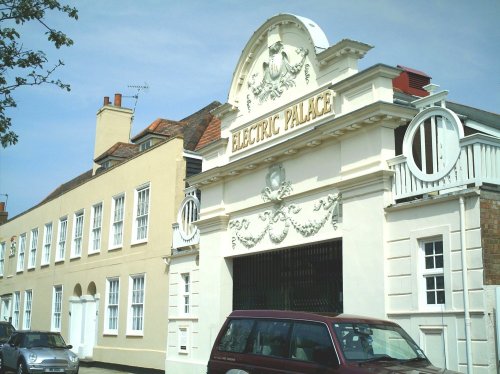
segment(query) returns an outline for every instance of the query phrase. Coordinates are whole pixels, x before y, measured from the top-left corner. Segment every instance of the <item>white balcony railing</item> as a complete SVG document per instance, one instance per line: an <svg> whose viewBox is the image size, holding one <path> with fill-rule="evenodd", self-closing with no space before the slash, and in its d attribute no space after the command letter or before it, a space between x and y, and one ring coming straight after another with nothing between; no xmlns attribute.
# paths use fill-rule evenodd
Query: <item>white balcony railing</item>
<svg viewBox="0 0 500 374"><path fill-rule="evenodd" d="M175 253L182 250L191 248L199 243L199 229L194 223L199 217L200 202L196 195L196 189L192 187L185 189L185 197L179 208L177 219L177 222L172 225L173 233L172 252Z"/></svg>
<svg viewBox="0 0 500 374"><path fill-rule="evenodd" d="M460 154L456 163L449 173L438 180L432 181L424 181L417 177L411 172L407 162L406 157L402 155L388 161L389 168L394 171L393 184L393 199L396 200L413 197L433 192L442 193L446 193L456 189L464 188L469 185L479 186L485 183L496 185L500 185L500 139L496 137L480 134L474 134L460 139Z"/></svg>

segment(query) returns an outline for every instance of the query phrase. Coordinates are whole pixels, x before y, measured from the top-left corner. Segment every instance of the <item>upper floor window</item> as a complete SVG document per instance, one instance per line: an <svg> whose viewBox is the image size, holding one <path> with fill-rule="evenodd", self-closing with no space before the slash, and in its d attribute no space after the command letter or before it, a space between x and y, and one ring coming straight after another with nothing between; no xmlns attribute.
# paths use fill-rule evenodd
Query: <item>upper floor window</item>
<svg viewBox="0 0 500 374"><path fill-rule="evenodd" d="M189 314L190 312L190 274L188 273L183 273L185 274L181 274L181 288L180 292L181 298L181 313L184 314Z"/></svg>
<svg viewBox="0 0 500 374"><path fill-rule="evenodd" d="M134 335L139 335L143 333L144 310L145 292L145 274L130 276L129 289L130 287L129 296L129 305L128 326L127 333Z"/></svg>
<svg viewBox="0 0 500 374"><path fill-rule="evenodd" d="M93 206L91 218L91 233L90 248L89 252L92 253L99 252L101 247L101 243L102 221L102 202Z"/></svg>
<svg viewBox="0 0 500 374"><path fill-rule="evenodd" d="M147 185L139 188L135 191L135 206L134 239L135 242L142 242L147 240L148 232L149 205L150 191L150 187L151 186Z"/></svg>
<svg viewBox="0 0 500 374"><path fill-rule="evenodd" d="M110 278L107 280L106 299L106 305L105 328L105 333L112 334L116 334L118 331L118 323L119 301L119 278Z"/></svg>
<svg viewBox="0 0 500 374"><path fill-rule="evenodd" d="M140 150L141 152L146 150L150 148L152 145L152 139L149 139L144 142L140 144Z"/></svg>
<svg viewBox="0 0 500 374"><path fill-rule="evenodd" d="M3 276L4 272L5 257L6 243L7 242L4 242L0 243L0 276Z"/></svg>
<svg viewBox="0 0 500 374"><path fill-rule="evenodd" d="M24 300L24 313L23 328L27 330L31 329L31 320L32 300L32 290L27 290L25 291Z"/></svg>
<svg viewBox="0 0 500 374"><path fill-rule="evenodd" d="M37 243L38 245L38 228L36 228L31 231L31 243L30 248L28 265L28 269L33 269L36 265Z"/></svg>
<svg viewBox="0 0 500 374"><path fill-rule="evenodd" d="M66 246L67 232L67 217L64 217L59 220L58 241L58 247L56 255L56 261L64 261L65 255Z"/></svg>
<svg viewBox="0 0 500 374"><path fill-rule="evenodd" d="M52 240L52 223L47 223L46 225L45 223L44 234L44 244L42 254L41 265L48 265L50 261L51 248Z"/></svg>
<svg viewBox="0 0 500 374"><path fill-rule="evenodd" d="M421 259L422 292L421 297L422 297L424 305L431 306L439 306L445 304L445 287L444 266L443 239L437 239L435 240L427 240L421 242Z"/></svg>
<svg viewBox="0 0 500 374"><path fill-rule="evenodd" d="M17 264L16 271L21 273L24 269L25 256L26 244L26 233L24 233L20 235L19 242L19 247L17 259Z"/></svg>
<svg viewBox="0 0 500 374"><path fill-rule="evenodd" d="M73 238L73 243L72 248L71 257L81 257L82 247L83 236L84 214L83 210L75 213L74 219Z"/></svg>
<svg viewBox="0 0 500 374"><path fill-rule="evenodd" d="M61 331L61 322L62 302L62 298L63 292L62 285L58 285L53 288L52 312L52 316L51 331Z"/></svg>
<svg viewBox="0 0 500 374"><path fill-rule="evenodd" d="M116 248L122 246L123 242L123 234L124 212L125 197L123 194L113 198L112 205L112 218L110 234L110 238L111 248Z"/></svg>
<svg viewBox="0 0 500 374"><path fill-rule="evenodd" d="M21 292L17 291L13 293L13 312L12 325L17 329L19 329L20 319L20 293Z"/></svg>

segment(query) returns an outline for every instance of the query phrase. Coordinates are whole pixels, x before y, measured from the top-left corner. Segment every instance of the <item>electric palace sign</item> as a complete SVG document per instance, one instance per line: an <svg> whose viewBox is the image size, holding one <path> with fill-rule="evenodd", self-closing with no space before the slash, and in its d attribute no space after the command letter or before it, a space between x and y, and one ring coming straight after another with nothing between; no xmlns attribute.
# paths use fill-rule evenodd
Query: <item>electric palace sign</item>
<svg viewBox="0 0 500 374"><path fill-rule="evenodd" d="M266 140L285 134L300 126L314 121L330 113L333 113L332 102L333 92L330 90L326 90L318 94L286 108L282 111L275 113L264 119L251 124L237 131L232 134L232 152L234 153L255 145Z"/></svg>

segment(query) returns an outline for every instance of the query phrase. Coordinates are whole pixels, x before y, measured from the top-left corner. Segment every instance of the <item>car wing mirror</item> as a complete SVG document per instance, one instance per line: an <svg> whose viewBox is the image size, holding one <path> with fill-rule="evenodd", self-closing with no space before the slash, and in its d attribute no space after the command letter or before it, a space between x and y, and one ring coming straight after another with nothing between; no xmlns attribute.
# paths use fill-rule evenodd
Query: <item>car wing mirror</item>
<svg viewBox="0 0 500 374"><path fill-rule="evenodd" d="M69 344L71 345L67 345L66 348L68 349L72 349L73 347L73 345Z"/></svg>

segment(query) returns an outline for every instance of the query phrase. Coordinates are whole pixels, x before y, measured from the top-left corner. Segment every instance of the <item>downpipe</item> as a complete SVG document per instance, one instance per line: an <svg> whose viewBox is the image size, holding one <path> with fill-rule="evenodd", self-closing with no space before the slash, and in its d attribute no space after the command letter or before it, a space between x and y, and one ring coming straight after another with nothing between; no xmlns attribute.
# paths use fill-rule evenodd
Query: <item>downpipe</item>
<svg viewBox="0 0 500 374"><path fill-rule="evenodd" d="M468 272L466 252L466 238L465 215L465 208L464 197L460 196L459 200L460 210L460 224L461 246L462 271L463 291L464 312L465 326L466 353L467 359L467 374L473 374L471 337L471 323L469 306L468 281Z"/></svg>

